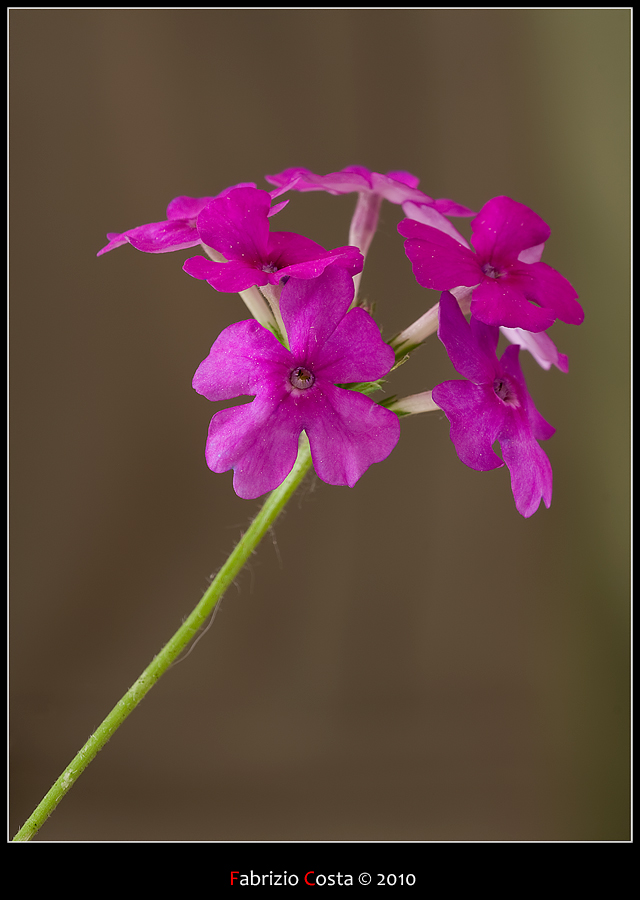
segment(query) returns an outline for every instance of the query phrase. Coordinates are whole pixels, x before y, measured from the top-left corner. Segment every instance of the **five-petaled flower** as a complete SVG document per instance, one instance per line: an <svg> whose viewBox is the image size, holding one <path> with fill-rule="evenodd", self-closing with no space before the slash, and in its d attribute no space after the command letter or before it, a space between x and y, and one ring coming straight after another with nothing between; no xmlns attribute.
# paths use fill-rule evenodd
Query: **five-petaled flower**
<svg viewBox="0 0 640 900"><path fill-rule="evenodd" d="M462 286L473 287L471 310L473 316L486 324L521 329L534 333L545 331L558 318L567 323L580 324L583 319L583 311L572 286L561 274L540 260L543 247L550 234L550 228L533 210L507 197L497 197L487 202L471 223L475 252L471 250L465 239L451 227L448 233L412 219L406 219L399 223L398 230L405 238L405 251L411 261L417 281L424 287L443 291Z"/></svg>
<svg viewBox="0 0 640 900"><path fill-rule="evenodd" d="M517 509L524 517L529 517L538 509L541 499L550 507L552 491L552 472L550 462L537 442L551 437L556 430L544 420L535 407L527 390L518 360L519 346L508 346L499 362L495 353L500 329L473 318L468 323L454 297L446 291L441 297L439 310L440 318L438 336L445 346L456 371L467 379L443 382L433 389L433 398L451 423L450 436L459 457L467 466L480 471L492 470L506 464L510 472L512 489ZM504 464L491 447L496 441L501 447Z"/></svg>
<svg viewBox="0 0 640 900"><path fill-rule="evenodd" d="M280 307L291 350L286 349L269 331L253 320L237 322L223 331L196 372L193 382L195 390L213 402L246 395L255 397L250 403L216 412L210 424L205 454L208 466L216 473L234 469L234 489L240 497L251 500L280 485L295 464L300 433L306 431L316 474L328 484L353 486L371 464L384 460L398 443L400 426L397 416L361 393L343 388L338 385L374 381L388 374L394 363L394 352L382 339L376 323L361 307L348 310L354 295L353 280L347 269L332 264L314 280L290 278L281 290Z"/></svg>
<svg viewBox="0 0 640 900"><path fill-rule="evenodd" d="M198 216L197 227L201 241L221 254L227 262L217 262L198 256L188 259L183 267L188 274L206 281L217 290L228 292L243 291L252 286L278 285L284 277L315 278L333 263L343 266L353 275L362 270L363 260L357 247L345 246L329 252L310 239L294 233L269 231L269 218L272 195L268 192L249 187L230 191L207 205Z"/></svg>

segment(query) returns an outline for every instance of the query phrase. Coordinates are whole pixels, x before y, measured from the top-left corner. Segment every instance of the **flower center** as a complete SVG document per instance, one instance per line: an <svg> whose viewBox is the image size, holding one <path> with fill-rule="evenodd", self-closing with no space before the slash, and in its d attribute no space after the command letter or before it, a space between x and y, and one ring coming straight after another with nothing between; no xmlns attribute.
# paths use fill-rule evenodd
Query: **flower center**
<svg viewBox="0 0 640 900"><path fill-rule="evenodd" d="M302 390L310 388L315 382L315 377L311 371L303 367L297 367L290 373L289 380L293 387Z"/></svg>
<svg viewBox="0 0 640 900"><path fill-rule="evenodd" d="M511 383L502 376L498 376L494 381L493 385L493 389L496 395L506 404L514 408L520 408L520 403L517 394Z"/></svg>
<svg viewBox="0 0 640 900"><path fill-rule="evenodd" d="M278 266L270 263L264 263L262 266L262 271L267 273L272 274L278 271Z"/></svg>
<svg viewBox="0 0 640 900"><path fill-rule="evenodd" d="M485 263L482 267L482 270L485 275L486 276L493 279L499 278L503 273L498 269L489 263Z"/></svg>

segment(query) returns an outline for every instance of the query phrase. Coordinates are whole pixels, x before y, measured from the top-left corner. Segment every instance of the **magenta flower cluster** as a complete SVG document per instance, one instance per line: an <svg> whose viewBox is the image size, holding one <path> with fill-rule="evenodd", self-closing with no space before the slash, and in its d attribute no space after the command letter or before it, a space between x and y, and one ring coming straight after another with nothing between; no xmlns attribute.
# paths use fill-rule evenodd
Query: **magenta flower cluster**
<svg viewBox="0 0 640 900"><path fill-rule="evenodd" d="M400 438L400 415L439 407L450 421L450 435L459 458L469 467L483 471L507 465L517 510L526 518L552 499L552 466L539 443L555 433L533 405L518 361L521 347L529 351L541 366L568 371L568 361L545 332L556 319L578 325L584 316L571 283L540 259L551 229L528 207L505 196L492 198L478 213L450 199L434 199L418 189L418 178L403 170L380 174L356 165L322 176L298 167L264 177L275 189L259 190L253 182L235 185L210 198L178 197L168 205L166 220L107 235L109 242L97 255L127 243L146 253L162 253L199 247L208 255L187 258L183 270L220 291L240 293L252 312L265 310L261 317L238 321L223 330L194 374L193 388L213 403L247 395L252 401L216 412L211 421L204 455L212 472L233 471L234 490L241 498L256 498L280 485L295 465L301 433L308 437L315 472L326 484L354 486L371 464L387 459ZM447 381L407 401L377 401L372 398L396 363L397 342L384 340L377 324L356 296L365 258L376 229L382 200L402 206L405 217L398 226L418 284L442 292L437 312L439 337L462 380ZM290 201L277 199L291 191L358 195L347 244L329 251L306 236L271 229L271 221ZM471 217L472 247L452 224L451 217ZM434 320L427 314L406 331L420 344L430 332L420 323ZM501 329L509 344L499 360L495 354Z"/></svg>

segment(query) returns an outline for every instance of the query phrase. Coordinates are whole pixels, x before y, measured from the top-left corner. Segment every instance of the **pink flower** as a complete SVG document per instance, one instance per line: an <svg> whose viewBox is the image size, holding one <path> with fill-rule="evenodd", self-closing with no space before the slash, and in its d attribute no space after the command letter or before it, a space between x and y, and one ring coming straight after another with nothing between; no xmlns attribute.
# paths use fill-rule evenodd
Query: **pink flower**
<svg viewBox="0 0 640 900"><path fill-rule="evenodd" d="M353 276L362 270L363 259L357 247L345 246L329 252L308 238L289 232L269 232L271 194L253 187L243 187L231 191L209 203L198 216L197 227L200 240L223 256L227 262L215 262L198 256L188 259L183 267L188 274L206 281L217 290L228 292L242 291L254 285L278 285L285 277L316 278L331 264L343 265Z"/></svg>
<svg viewBox="0 0 640 900"><path fill-rule="evenodd" d="M322 190L335 195L357 192L359 196L350 231L349 242L366 255L377 226L381 203L383 199L395 204L413 203L416 208L428 207L431 212L431 225L447 230L449 223L445 216L472 216L475 212L448 199L435 200L418 189L419 178L405 171L391 171L384 175L360 166L349 166L340 171L319 177L306 168L289 168L278 174L265 176L265 180L285 190L295 189L302 192Z"/></svg>
<svg viewBox="0 0 640 900"><path fill-rule="evenodd" d="M382 461L391 453L399 438L399 422L397 416L361 393L341 388L340 384L377 380L387 374L395 362L394 351L383 341L376 323L361 307L348 310L354 294L353 279L346 269L333 265L313 280L288 279L282 290L280 306L291 349L287 350L270 332L254 320L236 322L221 333L193 378L194 389L213 402L244 395L254 396L253 402L217 412L211 421L205 452L207 463L215 473L234 469L234 489L241 498L253 499L280 485L295 464L299 435L304 429L309 439L314 467L320 478L328 484L353 486L371 464Z"/></svg>
<svg viewBox="0 0 640 900"><path fill-rule="evenodd" d="M485 324L520 329L536 333L547 330L557 318L569 323L581 324L584 314L572 285L557 271L539 260L544 243L551 233L548 225L531 209L507 197L496 197L487 203L471 223L475 253L463 237L450 226L449 233L409 218L399 223L398 230L405 238L405 251L412 263L416 279L422 286L437 290L449 290L461 286L473 287L471 314Z"/></svg>
<svg viewBox="0 0 640 900"><path fill-rule="evenodd" d="M511 476L511 484L517 510L525 517L529 517L538 509L541 499L550 507L552 492L552 471L548 458L537 442L552 437L555 429L544 420L535 407L528 392L518 361L519 347L511 344L498 362L495 351L499 334L498 327L487 325L472 317L469 324L452 294L444 292L440 300L440 321L438 333L456 370L468 380L447 381L436 386L432 393L433 399L444 412L451 424L450 435L460 460L473 469L485 471L507 465ZM500 444L504 462L493 451L492 446L496 441Z"/></svg>
<svg viewBox="0 0 640 900"><path fill-rule="evenodd" d="M433 206L446 215L454 215L463 216L474 215L474 212L450 200L435 200L418 189L419 179L410 173L403 171L391 171L384 175L360 166L349 166L337 172L322 176L315 174L304 168L289 168L278 174L265 176L265 180L274 185L304 192L322 190L336 195L354 192L372 192L394 204L401 204L407 201Z"/></svg>

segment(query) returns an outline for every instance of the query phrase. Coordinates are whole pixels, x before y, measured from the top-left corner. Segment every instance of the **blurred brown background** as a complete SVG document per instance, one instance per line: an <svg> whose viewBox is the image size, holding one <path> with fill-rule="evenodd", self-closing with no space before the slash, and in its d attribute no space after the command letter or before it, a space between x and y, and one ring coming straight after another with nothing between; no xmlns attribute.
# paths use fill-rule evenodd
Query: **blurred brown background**
<svg viewBox="0 0 640 900"><path fill-rule="evenodd" d="M322 174L356 163L381 172L402 167L420 176L423 191L477 208L500 193L532 206L553 228L544 258L577 287L587 316L581 328L557 324L551 334L570 359L570 373L542 372L528 355L523 366L537 407L558 432L545 446L555 475L553 506L524 521L515 511L506 469L480 474L459 463L439 415L404 420L401 442L387 461L371 468L353 490L309 482L224 601L213 626L189 657L169 672L96 759L39 834L39 840L610 841L628 840L629 336L629 9L438 10L13 9L10 14L11 433L11 831L12 835L78 749L197 601L258 504L234 496L229 475L213 475L204 462L204 442L213 407L191 389L191 377L220 330L246 313L237 295L221 294L181 272L184 253L150 256L126 246L96 260L107 233L162 219L167 203L178 194L209 195L297 164ZM362 282L388 337L435 302L414 280L396 228L401 208L385 204ZM277 228L303 233L330 248L345 243L355 198L318 194L294 195ZM436 337L393 377L391 392L413 393L455 376Z"/></svg>

